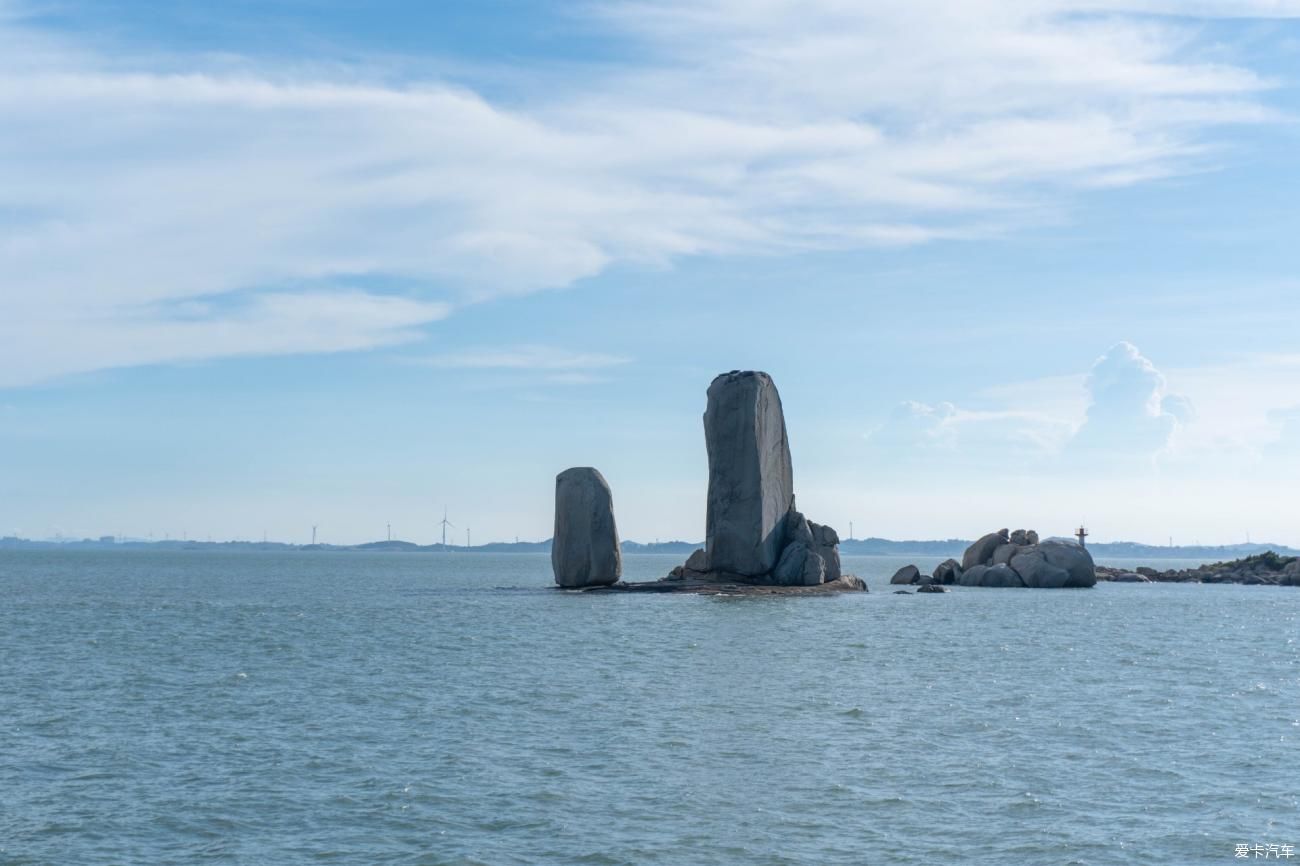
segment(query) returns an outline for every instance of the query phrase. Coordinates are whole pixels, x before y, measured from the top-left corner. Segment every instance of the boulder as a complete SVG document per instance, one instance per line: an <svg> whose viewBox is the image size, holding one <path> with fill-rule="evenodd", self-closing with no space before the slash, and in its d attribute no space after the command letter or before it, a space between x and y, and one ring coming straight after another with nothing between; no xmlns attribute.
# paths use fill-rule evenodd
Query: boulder
<svg viewBox="0 0 1300 866"><path fill-rule="evenodd" d="M825 581L838 580L841 575L841 567L838 549L839 537L833 528L809 521L802 513L792 509L787 516L785 532L785 545L803 544L821 558L825 567Z"/></svg>
<svg viewBox="0 0 1300 866"><path fill-rule="evenodd" d="M1040 542L1039 536L1037 532L1033 530L1026 530L1026 545L1030 546L1039 544Z"/></svg>
<svg viewBox="0 0 1300 866"><path fill-rule="evenodd" d="M1015 543L1002 544L994 551L990 561L991 565L1007 564L1022 549L1022 545Z"/></svg>
<svg viewBox="0 0 1300 866"><path fill-rule="evenodd" d="M786 586L814 586L826 581L825 561L802 540L786 546L778 563L771 576L774 584Z"/></svg>
<svg viewBox="0 0 1300 866"><path fill-rule="evenodd" d="M964 571L976 565L984 565L989 563L993 554L998 547L1009 542L1009 531L1004 529L997 532L985 535L968 547L963 556L961 567Z"/></svg>
<svg viewBox="0 0 1300 866"><path fill-rule="evenodd" d="M780 397L772 380L765 372L733 371L715 378L708 390L704 421L709 468L706 526L706 550L709 571L726 572L755 577L774 571L785 545L787 517L794 504L791 459Z"/></svg>
<svg viewBox="0 0 1300 866"><path fill-rule="evenodd" d="M814 523L809 523L815 543L813 549L823 561L825 566L825 581L831 581L838 580L842 574L841 564L838 546L840 540L837 533L832 527Z"/></svg>
<svg viewBox="0 0 1300 866"><path fill-rule="evenodd" d="M908 565L899 569L893 576L890 581L891 585L896 584L912 584L918 582L920 575L919 569L914 565Z"/></svg>
<svg viewBox="0 0 1300 866"><path fill-rule="evenodd" d="M1018 587L1022 588L1026 585L1018 573L1005 563L1000 563L988 568L982 574L978 585L984 587Z"/></svg>
<svg viewBox="0 0 1300 866"><path fill-rule="evenodd" d="M897 590L892 594L898 594L905 595L914 594L912 591L906 590Z"/></svg>
<svg viewBox="0 0 1300 866"><path fill-rule="evenodd" d="M687 571L703 572L707 571L707 557L704 549L701 548L694 551L687 560L684 567Z"/></svg>
<svg viewBox="0 0 1300 866"><path fill-rule="evenodd" d="M1010 560L1010 567L1016 571L1029 588L1092 587L1096 582L1095 566L1089 553L1078 544L1060 541L1047 541L1025 549Z"/></svg>
<svg viewBox="0 0 1300 866"><path fill-rule="evenodd" d="M951 585L956 583L962 572L960 564L953 559L948 559L936 566L932 574L932 582L943 585Z"/></svg>
<svg viewBox="0 0 1300 866"><path fill-rule="evenodd" d="M943 593L948 591L945 587L935 584L928 584L920 587L916 592L919 593Z"/></svg>
<svg viewBox="0 0 1300 866"><path fill-rule="evenodd" d="M792 508L786 518L784 544L788 545L801 543L812 549L816 542L811 522L800 512Z"/></svg>
<svg viewBox="0 0 1300 866"><path fill-rule="evenodd" d="M1060 588L1065 586L1069 579L1068 572L1047 562L1045 557L1038 547L1032 547L1012 558L1010 567L1019 574L1027 587L1034 588Z"/></svg>
<svg viewBox="0 0 1300 866"><path fill-rule="evenodd" d="M965 569L960 576L958 580L959 585L964 586L980 586L984 573L988 571L988 566L977 564Z"/></svg>
<svg viewBox="0 0 1300 866"><path fill-rule="evenodd" d="M589 467L576 467L565 470L557 476L554 533L551 556L555 582L561 587L576 588L612 585L621 578L621 550L612 505L612 496L608 483L596 469Z"/></svg>
<svg viewBox="0 0 1300 866"><path fill-rule="evenodd" d="M1009 539L1010 543L1021 546L1026 546L1029 544L1027 536L1027 531L1023 529L1017 529L1010 534Z"/></svg>

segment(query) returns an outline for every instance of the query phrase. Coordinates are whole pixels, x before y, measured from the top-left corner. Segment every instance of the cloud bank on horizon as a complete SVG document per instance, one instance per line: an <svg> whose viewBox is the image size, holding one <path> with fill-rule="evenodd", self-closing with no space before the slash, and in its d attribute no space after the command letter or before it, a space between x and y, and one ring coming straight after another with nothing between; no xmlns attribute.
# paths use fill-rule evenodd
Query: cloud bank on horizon
<svg viewBox="0 0 1300 866"><path fill-rule="evenodd" d="M1268 101L1274 80L1196 29L1195 16L1294 17L1300 4L1285 2L948 2L886 3L633 0L591 6L592 19L639 49L625 64L590 63L505 99L403 69L401 56L346 64L189 53L68 34L41 25L37 5L1 0L0 105L7 131L0 146L0 302L0 386L18 386L97 369L207 358L344 351L416 341L430 325L485 300L571 285L618 265L663 266L690 256L762 255L989 238L1068 219L1072 201L1163 178L1212 170L1225 155L1216 134L1230 125L1277 123L1282 116Z"/></svg>

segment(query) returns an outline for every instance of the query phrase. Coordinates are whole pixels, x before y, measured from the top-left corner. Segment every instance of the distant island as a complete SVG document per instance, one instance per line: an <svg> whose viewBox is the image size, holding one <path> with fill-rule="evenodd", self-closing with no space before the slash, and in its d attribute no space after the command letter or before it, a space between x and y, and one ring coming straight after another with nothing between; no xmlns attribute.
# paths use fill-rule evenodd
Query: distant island
<svg viewBox="0 0 1300 866"><path fill-rule="evenodd" d="M221 541L121 539L112 537L54 540L34 540L7 536L0 538L0 549L64 549L308 551L397 552L410 553L551 553L551 538L541 541L495 542L472 546L432 544L425 545L399 540L370 542L356 545L297 544L269 541ZM1274 552L1282 556L1300 556L1300 550L1285 545L1265 543L1246 543L1218 546L1165 546L1128 542L1090 543L1087 548L1094 557L1136 559L1198 559L1209 563ZM847 556L878 555L928 557L959 557L973 542L967 539L923 540L894 540L872 537L840 540L840 553ZM703 546L703 542L671 541L643 543L624 540L620 545L623 553L688 555Z"/></svg>

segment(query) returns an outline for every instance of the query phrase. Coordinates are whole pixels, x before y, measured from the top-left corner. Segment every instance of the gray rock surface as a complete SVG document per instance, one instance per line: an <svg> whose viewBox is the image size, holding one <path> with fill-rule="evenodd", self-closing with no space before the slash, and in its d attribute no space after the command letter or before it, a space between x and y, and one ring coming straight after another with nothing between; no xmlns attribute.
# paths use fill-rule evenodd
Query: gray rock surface
<svg viewBox="0 0 1300 866"><path fill-rule="evenodd" d="M786 546L776 567L772 573L773 583L786 586L813 586L827 581L824 560L803 541L798 541Z"/></svg>
<svg viewBox="0 0 1300 866"><path fill-rule="evenodd" d="M898 584L905 585L909 585L917 582L920 576L920 570L914 565L908 565L899 569L893 576L890 581L891 585Z"/></svg>
<svg viewBox="0 0 1300 866"><path fill-rule="evenodd" d="M1026 586L1032 588L1088 587L1096 585L1096 570L1090 555L1084 548L1071 542L1057 541L1040 542L1038 534L1032 530L1017 529L1013 532L1004 529L984 536L967 548L963 557L962 572L958 582L964 586ZM1005 566L1012 574L1002 570Z"/></svg>
<svg viewBox="0 0 1300 866"><path fill-rule="evenodd" d="M826 581L838 580L842 574L840 557L838 549L839 539L837 532L831 527L814 523L809 523L815 542L813 549L822 560L824 564Z"/></svg>
<svg viewBox="0 0 1300 866"><path fill-rule="evenodd" d="M954 559L950 558L937 566L932 574L933 582L942 585L949 585L956 584L961 576L962 570L960 564Z"/></svg>
<svg viewBox="0 0 1300 866"><path fill-rule="evenodd" d="M1011 560L1011 566L1030 588L1092 587L1096 582L1095 566L1090 554L1078 544L1060 541L1046 541L1026 549Z"/></svg>
<svg viewBox="0 0 1300 866"><path fill-rule="evenodd" d="M1143 575L1131 572L1123 572L1112 578L1113 582L1134 583L1141 583L1152 582L1151 579Z"/></svg>
<svg viewBox="0 0 1300 866"><path fill-rule="evenodd" d="M710 471L707 506L706 545L665 578L678 585L670 590L656 587L653 591L704 591L709 587L740 585L803 588L829 585L827 591L866 590L864 581L843 573L835 529L810 521L795 508L790 455L779 394L767 373L735 371L716 377L709 387L704 423ZM652 591L635 585L630 591Z"/></svg>
<svg viewBox="0 0 1300 866"><path fill-rule="evenodd" d="M1009 532L1005 530L989 534L982 537L965 550L961 564L961 568L965 571L976 565L985 565L989 563L993 554L1000 545L1009 543Z"/></svg>
<svg viewBox="0 0 1300 866"><path fill-rule="evenodd" d="M990 562L991 565L1007 564L1022 549L1022 545L1015 542L1001 545L993 552Z"/></svg>
<svg viewBox="0 0 1300 866"><path fill-rule="evenodd" d="M1022 588L1026 585L1019 574L1006 564L1000 563L987 568L981 576L979 586L988 587L1018 587Z"/></svg>
<svg viewBox="0 0 1300 866"><path fill-rule="evenodd" d="M616 583L621 578L621 550L613 511L612 496L608 483L596 469L589 467L574 467L560 473L556 479L555 522L551 557L555 581L560 587L575 588L602 586Z"/></svg>
<svg viewBox="0 0 1300 866"><path fill-rule="evenodd" d="M780 396L767 373L734 371L716 377L709 388L704 422L709 465L709 477L706 522L706 547L709 571L758 576L774 571L784 547L787 516L794 504L791 461Z"/></svg>

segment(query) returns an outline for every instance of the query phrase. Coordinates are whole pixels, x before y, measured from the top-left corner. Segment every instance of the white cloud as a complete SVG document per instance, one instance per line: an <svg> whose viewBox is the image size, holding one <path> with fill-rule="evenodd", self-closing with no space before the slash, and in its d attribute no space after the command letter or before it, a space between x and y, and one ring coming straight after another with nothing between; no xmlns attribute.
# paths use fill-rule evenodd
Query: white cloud
<svg viewBox="0 0 1300 866"><path fill-rule="evenodd" d="M445 304L354 292L316 292L288 294L264 293L239 302L217 305L199 301L172 305L151 305L115 310L105 320L83 314L23 321L15 318L0 319L0 341L7 363L0 365L0 387L19 385L50 376L85 371L90 356L96 369L229 357L347 351L408 342L420 336L419 327L444 318L450 310ZM60 335L58 342L48 342L50 332Z"/></svg>
<svg viewBox="0 0 1300 866"><path fill-rule="evenodd" d="M1116 457L1136 456L1149 457L1167 448L1181 420L1189 420L1192 414L1190 401L1183 395L1167 395L1165 376L1132 344L1123 341L1113 346L1094 363L1085 381L1089 401L1084 420L1070 443L1072 449Z"/></svg>
<svg viewBox="0 0 1300 866"><path fill-rule="evenodd" d="M513 347L487 349L479 348L430 356L422 360L432 366L448 368L471 369L542 370L575 373L612 367L628 363L632 359L622 356L600 353L574 352L547 346L529 345Z"/></svg>
<svg viewBox="0 0 1300 866"><path fill-rule="evenodd" d="M164 61L74 44L23 24L12 5L0 6L0 278L0 302L10 329L27 337L0 342L0 366L9 385L115 365L262 352L328 351L388 344L464 302L570 284L617 263L665 264L681 256L837 248L988 236L1052 214L1081 189L1130 184L1204 167L1219 124L1267 121L1266 81L1216 47L1214 61L1194 32L1172 21L1127 13L1174 12L1170 3L1029 2L661 1L602 6L606 22L643 41L652 60L596 80L576 76L546 97L506 106L434 80L387 84L372 69L313 69L180 57ZM395 281L429 299L404 309L400 323L342 328L334 318L296 318L286 337L279 300L306 282L356 284L367 277ZM236 337L220 303L188 323L140 310L266 291L273 300L245 304ZM1196 14L1295 15L1293 3L1201 3ZM394 311L373 295L366 309Z"/></svg>
<svg viewBox="0 0 1300 866"><path fill-rule="evenodd" d="M869 432L867 437L873 448L889 455L894 464L918 462L934 465L938 461L950 468L957 466L977 466L985 469L999 464L1024 469L1039 465L1056 453L1074 428L1069 420L1018 408L983 410L962 409L948 402L931 405L914 401L905 401L894 409L888 418Z"/></svg>
<svg viewBox="0 0 1300 866"><path fill-rule="evenodd" d="M998 464L1022 470L1054 468L1064 465L1094 470L1125 469L1147 462L1170 446L1175 433L1194 418L1193 402L1184 395L1167 393L1165 376L1132 344L1120 341L1097 359L1087 375L1058 377L985 389L981 396L1002 404L979 410L962 409L948 402L933 406L909 401L896 408L891 416L868 435L874 446L903 459L913 457L932 464L937 455L944 461L983 466Z"/></svg>

